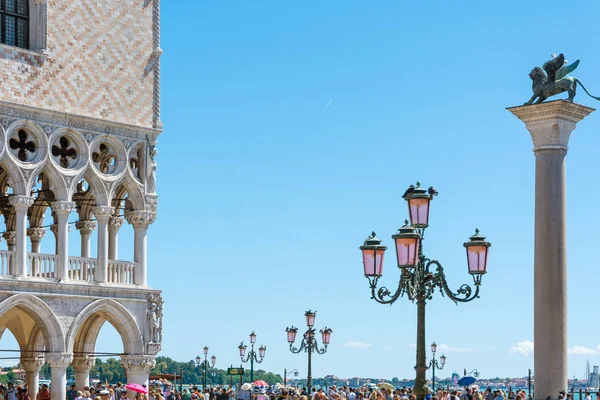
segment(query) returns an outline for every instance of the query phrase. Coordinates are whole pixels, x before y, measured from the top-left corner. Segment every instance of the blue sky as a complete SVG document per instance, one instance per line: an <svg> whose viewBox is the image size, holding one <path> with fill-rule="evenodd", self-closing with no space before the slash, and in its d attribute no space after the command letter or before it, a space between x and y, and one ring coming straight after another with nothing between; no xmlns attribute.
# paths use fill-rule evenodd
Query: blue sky
<svg viewBox="0 0 600 400"><path fill-rule="evenodd" d="M306 375L306 357L289 353L285 338L285 326L302 326L304 310L317 309L317 327L330 326L334 330L328 354L314 357L313 375L413 377L416 309L406 298L389 307L371 301L358 247L373 229L387 242L408 215L401 193L416 181L436 186L441 194L433 201L425 254L441 261L454 288L471 281L462 244L477 226L493 244L488 273L484 278L480 300L458 306L439 295L427 305L427 343L436 341L449 359L441 376L476 367L484 377L524 376L533 364L529 341L533 341L533 263L534 157L528 131L505 107L523 104L531 95L530 69L548 60L551 53L564 52L568 60L582 59L575 74L593 94L600 93L599 4L595 1L496 2L388 1L187 1L162 1L162 116L165 126L158 145L159 218L149 232L149 284L163 290L166 312L163 355L180 360L193 359L207 344L221 368L239 364L237 346L254 329L268 353L261 367L278 372L294 368ZM600 147L600 112L582 121L572 136L568 155L569 375L583 377L586 359L600 364L600 340L597 334L596 253L600 205L596 184L600 171L596 148ZM101 351L121 350L115 330L104 327L97 347ZM394 286L399 274L388 256L382 283ZM122 235L120 246L124 258L132 253L130 234ZM580 91L576 100L591 107L600 105Z"/></svg>

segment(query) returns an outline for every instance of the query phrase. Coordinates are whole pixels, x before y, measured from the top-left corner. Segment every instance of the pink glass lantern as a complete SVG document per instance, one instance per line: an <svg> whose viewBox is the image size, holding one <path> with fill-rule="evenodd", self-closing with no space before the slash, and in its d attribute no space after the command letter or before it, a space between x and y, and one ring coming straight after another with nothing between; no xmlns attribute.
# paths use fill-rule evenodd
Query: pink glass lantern
<svg viewBox="0 0 600 400"><path fill-rule="evenodd" d="M434 353L435 354L437 350L437 346L436 342L433 342L432 346L431 344L431 349L432 353Z"/></svg>
<svg viewBox="0 0 600 400"><path fill-rule="evenodd" d="M417 182L417 186L411 194L407 195L405 199L407 200L411 225L417 228L424 228L428 227L428 224L430 204L432 197L424 188L420 187L420 182Z"/></svg>
<svg viewBox="0 0 600 400"><path fill-rule="evenodd" d="M360 249L362 251L363 257L364 275L369 278L374 277L381 277L383 270L384 254L387 248L386 246L381 245L381 240L377 238L375 232L372 233L364 242Z"/></svg>
<svg viewBox="0 0 600 400"><path fill-rule="evenodd" d="M446 358L447 359L445 355L443 354L440 358L442 368L443 367L444 367L446 362Z"/></svg>
<svg viewBox="0 0 600 400"><path fill-rule="evenodd" d="M470 274L475 275L482 275L486 273L487 266L488 250L492 243L486 241L484 236L480 234L478 229L476 229L475 234L469 238L469 242L464 243L467 252L468 268Z"/></svg>
<svg viewBox="0 0 600 400"><path fill-rule="evenodd" d="M206 356L208 353L209 348L206 346L203 348L204 355Z"/></svg>
<svg viewBox="0 0 600 400"><path fill-rule="evenodd" d="M201 360L200 356L197 356L195 360L197 365L200 365L201 361Z"/></svg>
<svg viewBox="0 0 600 400"><path fill-rule="evenodd" d="M213 368L216 362L216 357L214 354L211 358L211 361Z"/></svg>
<svg viewBox="0 0 600 400"><path fill-rule="evenodd" d="M399 232L391 237L395 242L398 266L402 268L407 268L416 267L418 260L420 240L421 238L418 232L405 221L405 226L399 229Z"/></svg>
<svg viewBox="0 0 600 400"><path fill-rule="evenodd" d="M246 348L248 347L244 345L243 342L238 347L238 348L240 352L240 357L244 357L246 353Z"/></svg>
<svg viewBox="0 0 600 400"><path fill-rule="evenodd" d="M321 329L320 333L322 334L322 341L325 346L329 345L332 331L332 329L326 327L322 329Z"/></svg>
<svg viewBox="0 0 600 400"><path fill-rule="evenodd" d="M290 328L286 328L288 344L289 342L290 344L295 342L296 336L298 330L299 329L293 326Z"/></svg>
<svg viewBox="0 0 600 400"><path fill-rule="evenodd" d="M305 313L306 321L307 326L311 328L314 326L316 314L316 311L314 312L310 310Z"/></svg>
<svg viewBox="0 0 600 400"><path fill-rule="evenodd" d="M259 348L259 355L261 359L264 358L266 349L266 346L262 345Z"/></svg>
<svg viewBox="0 0 600 400"><path fill-rule="evenodd" d="M253 330L249 336L250 339L250 343L253 344L256 342L256 335L254 331Z"/></svg>

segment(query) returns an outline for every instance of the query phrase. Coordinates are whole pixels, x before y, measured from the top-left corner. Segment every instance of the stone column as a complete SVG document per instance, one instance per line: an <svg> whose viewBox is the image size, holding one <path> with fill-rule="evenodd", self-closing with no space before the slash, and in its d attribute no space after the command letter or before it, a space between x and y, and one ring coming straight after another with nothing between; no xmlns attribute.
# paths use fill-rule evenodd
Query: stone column
<svg viewBox="0 0 600 400"><path fill-rule="evenodd" d="M81 241L81 257L90 258L90 238L91 234L96 227L96 223L94 221L84 220L85 221L80 221L75 224L76 229L80 231Z"/></svg>
<svg viewBox="0 0 600 400"><path fill-rule="evenodd" d="M29 228L27 231L28 236L30 237L31 245L31 253L40 253L40 247L41 241L47 231L43 228ZM39 272L39 260L32 260L31 265L31 276L38 276Z"/></svg>
<svg viewBox="0 0 600 400"><path fill-rule="evenodd" d="M16 232L14 231L8 231L3 233L3 238L7 241L7 245L8 251L15 251L16 247ZM15 257L13 253L13 255L9 261L9 274L14 276L15 272Z"/></svg>
<svg viewBox="0 0 600 400"><path fill-rule="evenodd" d="M536 162L534 273L534 351L535 385L534 398L539 399L556 398L561 390L567 389L567 271L566 244L566 206L565 158L568 148L568 140L577 123L594 110L590 108L563 100L508 109L524 122L533 139Z"/></svg>
<svg viewBox="0 0 600 400"><path fill-rule="evenodd" d="M76 205L74 202L64 201L56 201L51 203L51 208L54 213L56 220L56 224L58 228L57 251L57 260L55 268L55 278L64 280L69 279L69 264L68 259L69 255L68 250L68 217L71 212L76 209Z"/></svg>
<svg viewBox="0 0 600 400"><path fill-rule="evenodd" d="M127 384L134 383L142 385L148 385L149 374L151 370L155 365L155 356L137 355L129 355L125 356L121 356L121 363L126 372L127 380ZM136 393L128 390L128 396L131 400L135 398Z"/></svg>
<svg viewBox="0 0 600 400"><path fill-rule="evenodd" d="M74 357L73 360L72 365L75 371L76 389L84 391L84 387L89 386L89 374L91 369L95 363L95 359L92 357Z"/></svg>
<svg viewBox="0 0 600 400"><path fill-rule="evenodd" d="M109 220L108 230L109 236L109 245L108 256L110 260L118 260L118 234L119 230L123 224L123 218L115 217L111 217Z"/></svg>
<svg viewBox="0 0 600 400"><path fill-rule="evenodd" d="M13 273L15 277L25 277L27 273L27 212L29 208L34 202L35 198L26 196L13 196L8 199L15 210L16 215L15 220L16 249L15 250L13 266Z"/></svg>
<svg viewBox="0 0 600 400"><path fill-rule="evenodd" d="M136 262L134 280L136 285L145 286L147 285L147 231L149 224L153 223L156 217L156 213L145 211L132 211L126 212L125 216L128 222L134 226L134 261Z"/></svg>
<svg viewBox="0 0 600 400"><path fill-rule="evenodd" d="M32 361L30 360L25 361L23 360L20 361L21 365L26 372L26 382L30 399L35 399L37 395L38 391L39 383L39 373L44 363L44 359Z"/></svg>
<svg viewBox="0 0 600 400"><path fill-rule="evenodd" d="M72 355L65 353L46 353L45 357L47 362L50 364L51 372L51 400L64 400L66 397L66 370L72 359Z"/></svg>
<svg viewBox="0 0 600 400"><path fill-rule="evenodd" d="M92 211L96 218L98 226L98 246L97 250L98 258L96 266L96 282L108 282L108 234L107 227L110 216L113 214L114 210L111 206L95 206Z"/></svg>

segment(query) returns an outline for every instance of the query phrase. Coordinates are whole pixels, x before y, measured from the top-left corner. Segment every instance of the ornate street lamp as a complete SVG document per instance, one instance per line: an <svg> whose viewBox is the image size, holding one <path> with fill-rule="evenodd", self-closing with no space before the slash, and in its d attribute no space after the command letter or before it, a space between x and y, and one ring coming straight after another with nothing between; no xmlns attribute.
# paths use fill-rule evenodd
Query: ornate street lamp
<svg viewBox="0 0 600 400"><path fill-rule="evenodd" d="M477 369L473 369L472 371L468 372L467 373L467 369L464 369L464 376L471 375L476 378L478 378L480 374Z"/></svg>
<svg viewBox="0 0 600 400"><path fill-rule="evenodd" d="M425 301L431 300L436 289L456 303L472 301L479 296L482 275L487 272L488 251L491 243L477 230L464 245L467 254L468 272L473 278L475 289L465 283L454 293L448 286L444 270L440 262L426 257L423 251L423 239L426 228L429 226L430 204L437 191L432 186L426 191L418 181L416 187L411 186L404 195L408 205L410 223L406 220L404 226L391 238L395 241L397 264L400 270L399 284L394 294L385 287L377 288L378 279L383 275L384 254L387 249L373 231L360 248L363 260L364 274L368 279L373 299L382 304L392 304L405 294L411 302L417 302L417 327L416 378L413 392L419 400L423 400L427 392L427 384L425 373L427 369L425 349Z"/></svg>
<svg viewBox="0 0 600 400"><path fill-rule="evenodd" d="M435 370L437 369L441 370L444 368L446 361L446 356L444 355L443 354L440 358L440 363L436 360L435 356L437 349L437 345L434 340L432 345L431 346L432 355L432 359L429 363L428 368L432 369L432 390L434 397L435 395Z"/></svg>
<svg viewBox="0 0 600 400"><path fill-rule="evenodd" d="M204 346L206 347L203 348L204 360L198 355L195 359L197 366L202 368L203 376L203 391L206 387L207 372L211 363L213 368L214 367L216 362L216 357L214 354L210 359L210 365L207 356L208 354L208 347Z"/></svg>
<svg viewBox="0 0 600 400"><path fill-rule="evenodd" d="M312 353L325 354L327 350L327 346L330 344L331 334L334 331L330 328L326 327L320 330L323 347L320 349L316 337L316 329L313 328L315 322L316 312L310 310L305 313L307 328L306 332L303 334L303 338L298 348L293 347L298 330L299 329L293 326L286 328L287 338L291 353L298 354L303 351L308 354L308 362L307 383L308 393L311 393L312 387Z"/></svg>
<svg viewBox="0 0 600 400"><path fill-rule="evenodd" d="M258 350L259 350L258 355L254 350L254 345L256 341L256 335L253 330L249 336L251 347L251 351L244 360L246 354L246 350L247 346L242 342L238 348L240 352L241 361L244 363L250 361L251 365L251 379L250 377L251 382L254 382L253 375L253 368L254 362L258 363L262 363L265 355L266 347L267 346L261 345Z"/></svg>

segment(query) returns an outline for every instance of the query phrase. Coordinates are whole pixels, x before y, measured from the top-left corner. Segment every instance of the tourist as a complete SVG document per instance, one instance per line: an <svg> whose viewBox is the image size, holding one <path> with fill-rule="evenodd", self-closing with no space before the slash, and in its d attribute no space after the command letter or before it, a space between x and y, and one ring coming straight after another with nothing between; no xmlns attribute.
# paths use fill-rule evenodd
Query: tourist
<svg viewBox="0 0 600 400"><path fill-rule="evenodd" d="M592 400L590 392L586 390L585 395L585 400Z"/></svg>
<svg viewBox="0 0 600 400"><path fill-rule="evenodd" d="M36 400L50 400L50 393L48 389L48 385L47 384L43 384L37 395Z"/></svg>

